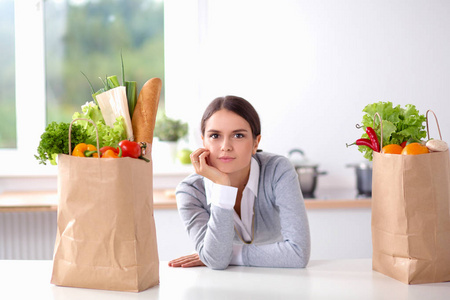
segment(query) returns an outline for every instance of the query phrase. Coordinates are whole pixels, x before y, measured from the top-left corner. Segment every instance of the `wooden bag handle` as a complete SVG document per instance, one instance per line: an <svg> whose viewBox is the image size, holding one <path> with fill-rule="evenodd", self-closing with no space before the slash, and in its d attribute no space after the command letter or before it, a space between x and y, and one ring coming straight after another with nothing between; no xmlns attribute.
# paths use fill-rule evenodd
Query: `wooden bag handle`
<svg viewBox="0 0 450 300"><path fill-rule="evenodd" d="M71 147L71 134L72 126L75 121L82 120L87 121L94 125L96 133L97 151L99 152L100 150L99 144L98 129L96 125L92 120L88 119L78 118L80 119L75 119L70 123L69 130L69 141L68 145L69 149L69 154L70 156L72 152ZM100 158L101 157L100 153L99 153L98 158Z"/></svg>
<svg viewBox="0 0 450 300"><path fill-rule="evenodd" d="M426 118L427 134L429 140L430 138L429 130L428 119L428 114L429 112L433 113L433 114L435 118L439 134L440 138L441 141L442 139L442 137L439 125L438 120L435 113L431 110L427 110L426 114Z"/></svg>

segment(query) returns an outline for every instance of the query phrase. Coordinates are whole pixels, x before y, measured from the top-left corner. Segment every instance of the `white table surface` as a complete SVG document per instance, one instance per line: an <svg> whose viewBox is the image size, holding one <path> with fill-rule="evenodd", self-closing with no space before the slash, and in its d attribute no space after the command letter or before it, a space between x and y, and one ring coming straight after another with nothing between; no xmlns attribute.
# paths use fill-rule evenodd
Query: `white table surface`
<svg viewBox="0 0 450 300"><path fill-rule="evenodd" d="M450 299L450 282L415 285L407 285L371 270L371 259L347 260L311 261L306 269L293 269L238 267L233 266L223 271L211 270L205 267L189 268L184 269L167 267L167 262L160 262L160 285L139 293L96 290L53 286L50 282L53 261L0 260L0 299L63 299L68 300L75 299L79 300L124 299L211 299L215 300L254 299L354 299L362 300L377 299L393 299L397 300L408 299Z"/></svg>

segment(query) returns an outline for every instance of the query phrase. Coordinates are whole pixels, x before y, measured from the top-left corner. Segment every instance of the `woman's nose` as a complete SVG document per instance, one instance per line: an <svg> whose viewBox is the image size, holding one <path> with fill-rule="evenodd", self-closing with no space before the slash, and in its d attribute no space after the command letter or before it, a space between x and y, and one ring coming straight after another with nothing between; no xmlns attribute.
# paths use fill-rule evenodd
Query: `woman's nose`
<svg viewBox="0 0 450 300"><path fill-rule="evenodd" d="M223 141L222 145L221 146L221 150L224 151L230 151L232 150L232 146L231 142L229 138L225 138Z"/></svg>

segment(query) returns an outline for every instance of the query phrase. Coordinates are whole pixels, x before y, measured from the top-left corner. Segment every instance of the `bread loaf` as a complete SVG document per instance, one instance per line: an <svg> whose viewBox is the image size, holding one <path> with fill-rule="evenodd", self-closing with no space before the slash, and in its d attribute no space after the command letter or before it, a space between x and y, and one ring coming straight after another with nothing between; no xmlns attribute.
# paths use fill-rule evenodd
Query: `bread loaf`
<svg viewBox="0 0 450 300"><path fill-rule="evenodd" d="M160 95L162 86L162 82L160 78L151 78L143 86L139 94L138 98L132 118L132 125L135 142L143 142L152 143L157 111L159 103Z"/></svg>

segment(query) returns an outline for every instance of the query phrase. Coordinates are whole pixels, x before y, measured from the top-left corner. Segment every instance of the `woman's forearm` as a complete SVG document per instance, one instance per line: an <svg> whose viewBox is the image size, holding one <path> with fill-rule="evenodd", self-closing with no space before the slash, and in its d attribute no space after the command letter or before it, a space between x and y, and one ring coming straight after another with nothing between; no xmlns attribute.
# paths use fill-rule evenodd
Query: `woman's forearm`
<svg viewBox="0 0 450 300"><path fill-rule="evenodd" d="M229 264L232 259L234 231L233 210L221 208L212 204L211 209L211 217L207 224L204 234L204 238L198 237L196 245L196 249L202 261L209 267L213 269L225 269Z"/></svg>
<svg viewBox="0 0 450 300"><path fill-rule="evenodd" d="M299 243L294 243L288 240L276 243L263 245L244 245L242 250L243 264L248 266L267 267L301 268L305 268L308 263L310 255L310 249L309 236Z"/></svg>

